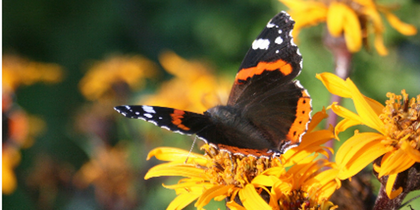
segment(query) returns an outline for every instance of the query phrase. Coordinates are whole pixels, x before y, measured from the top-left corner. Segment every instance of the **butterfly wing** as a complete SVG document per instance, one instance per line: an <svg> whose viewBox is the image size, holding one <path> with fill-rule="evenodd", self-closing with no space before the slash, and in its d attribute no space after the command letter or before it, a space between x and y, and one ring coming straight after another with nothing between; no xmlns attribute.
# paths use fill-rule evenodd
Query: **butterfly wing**
<svg viewBox="0 0 420 210"><path fill-rule="evenodd" d="M281 12L271 19L259 36L255 39L245 57L236 76L228 101L228 105L233 106L242 111L242 116L249 119L258 129L263 131L268 139L276 146L278 150L283 151L290 145L295 145L299 143L302 135L306 132L308 122L310 121L311 101L308 94L298 81L293 81L294 78L300 74L302 67L302 59L297 47L293 42L292 33L294 22L287 13Z"/></svg>
<svg viewBox="0 0 420 210"><path fill-rule="evenodd" d="M180 134L189 135L196 134L199 138L203 140L207 143L212 143L216 145L222 143L226 142L224 135L217 130L216 126L210 119L208 115L185 111L177 109L163 107L153 106L147 106L143 105L135 106L123 105L125 106L121 106L113 107L116 111L128 118L141 119L154 124L160 127Z"/></svg>

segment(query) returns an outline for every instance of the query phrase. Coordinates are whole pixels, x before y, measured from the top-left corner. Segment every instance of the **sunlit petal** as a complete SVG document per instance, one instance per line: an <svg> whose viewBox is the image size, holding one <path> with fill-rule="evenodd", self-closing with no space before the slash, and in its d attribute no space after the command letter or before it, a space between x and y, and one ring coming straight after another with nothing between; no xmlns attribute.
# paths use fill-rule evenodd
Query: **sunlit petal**
<svg viewBox="0 0 420 210"><path fill-rule="evenodd" d="M384 44L383 39L383 37L382 33L375 33L375 35L374 44L375 48L379 54L383 56L388 54L388 51Z"/></svg>
<svg viewBox="0 0 420 210"><path fill-rule="evenodd" d="M202 174L203 170L190 165L173 163L165 163L156 166L150 169L145 176L146 180L153 177L168 176L175 176L194 177L202 178L206 175Z"/></svg>
<svg viewBox="0 0 420 210"><path fill-rule="evenodd" d="M241 201L246 209L259 209L263 210L265 209L267 210L271 210L271 208L261 197L257 192L253 185L251 184L247 184L243 189L239 191L239 196L241 200Z"/></svg>
<svg viewBox="0 0 420 210"><path fill-rule="evenodd" d="M177 210L185 208L187 206L195 200L200 196L200 194L186 193L178 195L169 205L168 204L167 210Z"/></svg>
<svg viewBox="0 0 420 210"><path fill-rule="evenodd" d="M392 199L393 199L399 195L403 190L402 186L401 188L400 186L396 191L392 191L395 181L398 175L399 174L391 174L393 175L389 175L388 180L386 186L386 192L389 198Z"/></svg>
<svg viewBox="0 0 420 210"><path fill-rule="evenodd" d="M397 150L394 152L386 158L384 157L381 164L381 171L380 171L378 176L379 178L385 175L389 175L392 174L399 173L406 170L410 167L416 162L408 156L403 150Z"/></svg>
<svg viewBox="0 0 420 210"><path fill-rule="evenodd" d="M339 139L338 136L338 134L346 130L351 127L355 126L356 125L363 124L359 121L357 121L345 118L346 119L341 120L335 127L335 138Z"/></svg>
<svg viewBox="0 0 420 210"><path fill-rule="evenodd" d="M228 191L235 187L236 186L230 185L216 185L209 189L204 192L200 197L196 203L195 206L199 209L203 207L209 203L210 201L210 200L219 195L227 194Z"/></svg>
<svg viewBox="0 0 420 210"><path fill-rule="evenodd" d="M412 159L417 162L420 162L420 152L417 150L411 147L409 142L405 141L404 141L401 146L401 149Z"/></svg>
<svg viewBox="0 0 420 210"><path fill-rule="evenodd" d="M329 31L332 36L337 37L341 36L344 28L343 29L345 18L346 11L351 9L344 4L339 2L332 1L328 10L327 17L327 26Z"/></svg>
<svg viewBox="0 0 420 210"><path fill-rule="evenodd" d="M204 164L207 160L203 155L198 154L177 148L169 147L159 147L152 150L148 153L147 160L154 156L159 160L166 161L171 161L176 162L174 161L185 162L188 158L189 162L193 161L200 164Z"/></svg>
<svg viewBox="0 0 420 210"><path fill-rule="evenodd" d="M417 32L417 30L413 25L407 24L403 22L395 15L390 12L385 12L386 17L391 26L393 27L399 32L404 35L409 36L415 35Z"/></svg>
<svg viewBox="0 0 420 210"><path fill-rule="evenodd" d="M325 73L317 74L316 73L316 78L318 78L324 85L328 90L332 94L347 98L349 98L351 97L351 93L348 91L346 82L342 79L336 75L328 72L323 72Z"/></svg>
<svg viewBox="0 0 420 210"><path fill-rule="evenodd" d="M352 98L354 102L354 104L359 115L363 120L364 124L382 133L382 134L386 134L385 133L383 126L384 125L382 121L381 121L376 113L365 99L353 82L349 79L346 79L347 86L352 94Z"/></svg>
<svg viewBox="0 0 420 210"><path fill-rule="evenodd" d="M313 131L316 127L322 120L327 118L328 116L324 107L323 108L321 111L315 113L312 117L311 121L308 126L308 130L307 133L309 133Z"/></svg>
<svg viewBox="0 0 420 210"><path fill-rule="evenodd" d="M350 52L355 52L359 51L362 46L362 31L359 20L356 13L352 10L352 9L348 8L344 11L345 16L344 21L344 35L347 47L348 48Z"/></svg>

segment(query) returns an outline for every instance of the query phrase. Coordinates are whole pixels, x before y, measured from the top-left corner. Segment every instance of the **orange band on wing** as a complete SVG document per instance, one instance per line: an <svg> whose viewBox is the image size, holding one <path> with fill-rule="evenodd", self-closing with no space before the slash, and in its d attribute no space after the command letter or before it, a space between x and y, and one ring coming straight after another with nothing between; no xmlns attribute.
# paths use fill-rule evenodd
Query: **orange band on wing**
<svg viewBox="0 0 420 210"><path fill-rule="evenodd" d="M189 130L191 129L182 124L182 120L181 119L185 117L183 116L185 113L185 112L181 110L174 110L174 113L170 114L170 115L172 118L172 123L181 129L185 130Z"/></svg>
<svg viewBox="0 0 420 210"><path fill-rule="evenodd" d="M299 143L300 139L300 136L306 132L307 128L307 124L310 120L310 113L312 109L311 107L310 98L305 89L302 92L302 96L298 101L296 113L296 118L291 126L287 135L287 139L291 140L291 144L295 144Z"/></svg>
<svg viewBox="0 0 420 210"><path fill-rule="evenodd" d="M278 70L284 74L285 75L289 75L293 70L292 66L290 64L283 60L280 59L274 62L259 62L256 66L248 68L241 69L237 74L235 79L235 83L240 83L237 81L242 80L247 80L247 79L252 77L255 75L260 75L265 71L273 71Z"/></svg>

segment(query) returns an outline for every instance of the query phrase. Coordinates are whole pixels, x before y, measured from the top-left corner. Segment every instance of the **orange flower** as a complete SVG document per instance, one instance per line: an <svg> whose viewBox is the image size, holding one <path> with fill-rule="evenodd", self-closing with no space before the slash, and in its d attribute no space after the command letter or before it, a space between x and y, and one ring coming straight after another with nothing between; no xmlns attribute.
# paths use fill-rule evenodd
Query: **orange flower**
<svg viewBox="0 0 420 210"><path fill-rule="evenodd" d="M350 0L348 1L338 0L279 0L292 10L287 12L293 17L296 22L293 36L296 37L302 28L316 25L322 22L326 22L329 33L334 37L339 37L344 35L347 47L351 53L359 51L362 45L362 40L366 38L371 30L374 34L374 46L380 55L387 55L387 50L383 43L383 35L385 28L381 18L381 13L385 16L391 26L404 35L410 36L416 34L417 30L414 26L404 23L395 15L391 13L391 8L379 5L375 1L369 0Z"/></svg>
<svg viewBox="0 0 420 210"><path fill-rule="evenodd" d="M180 180L177 184L165 187L169 189L175 189L177 196L166 209L182 209L197 199L195 206L200 210L212 199L219 201L228 199L227 207L231 209L293 209L297 208L306 209L335 209L334 205L328 200L332 193L340 186L340 182L336 178L338 170L334 169L334 165L324 158L316 159L320 154L327 154L326 148L321 145L333 137L333 133L328 130L313 131L313 129L326 115L324 111L315 114L312 121L307 134L303 136L302 143L297 147L292 148L278 158L267 159L250 156L231 155L206 144L201 148L205 150L205 156L174 148L158 148L150 152L148 158L155 156L158 160L169 161L153 168L146 174L145 179L163 176L180 176L187 177ZM332 169L323 170L326 166Z"/></svg>
<svg viewBox="0 0 420 210"><path fill-rule="evenodd" d="M350 127L361 124L365 125L378 131L379 133L371 132L359 133L357 132L340 147L336 155L336 162L340 170L338 177L341 179L346 179L354 175L360 171L370 163L382 156L381 166L374 165L374 170L378 172L378 178L385 176L389 176L386 186L386 192L390 199L394 198L402 192L402 188L392 191L393 186L398 174L413 166L415 162L420 162L420 131L418 122L420 110L420 95L415 98L410 99L403 89L401 97L391 93L386 94L390 98L386 103L385 107L378 102L361 94L360 92L350 79L343 80L331 73L322 73L317 76L324 84L331 93L353 100L357 113L352 112L343 107L336 104L331 104L331 109L338 115L345 118L337 124L335 129L336 135Z"/></svg>

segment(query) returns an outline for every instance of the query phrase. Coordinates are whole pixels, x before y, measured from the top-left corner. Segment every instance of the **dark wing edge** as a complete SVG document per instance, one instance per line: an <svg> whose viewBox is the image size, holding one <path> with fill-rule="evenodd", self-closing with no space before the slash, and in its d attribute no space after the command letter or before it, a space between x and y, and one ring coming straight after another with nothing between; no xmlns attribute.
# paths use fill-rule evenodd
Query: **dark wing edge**
<svg viewBox="0 0 420 210"><path fill-rule="evenodd" d="M196 134L197 137L207 143L217 147L218 144L223 143L224 139L223 134L218 130L216 125L211 121L209 116L205 114L201 114L177 109L163 107L139 105L135 106L125 105L114 107L115 110L127 118L140 119L151 123L164 129L177 133L185 135L191 135Z"/></svg>

